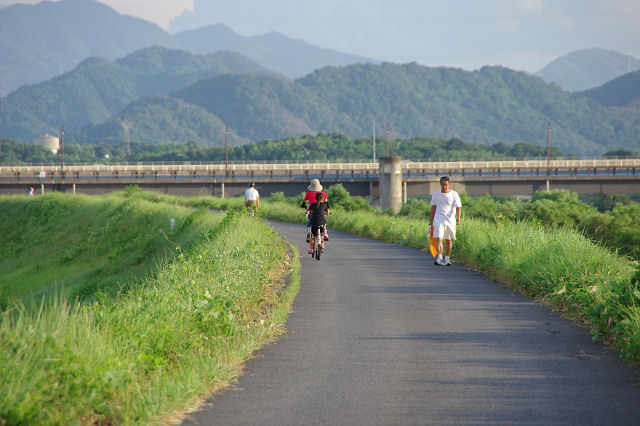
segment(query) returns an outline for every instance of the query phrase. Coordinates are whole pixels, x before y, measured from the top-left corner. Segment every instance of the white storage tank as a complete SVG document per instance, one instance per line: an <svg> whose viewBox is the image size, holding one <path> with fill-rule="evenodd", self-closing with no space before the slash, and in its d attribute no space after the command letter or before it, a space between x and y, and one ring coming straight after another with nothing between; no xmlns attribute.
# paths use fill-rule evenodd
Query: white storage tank
<svg viewBox="0 0 640 426"><path fill-rule="evenodd" d="M59 141L59 137L49 135L48 133L43 136L39 137L34 140L34 143L44 147L46 149L51 151L56 155L60 147Z"/></svg>

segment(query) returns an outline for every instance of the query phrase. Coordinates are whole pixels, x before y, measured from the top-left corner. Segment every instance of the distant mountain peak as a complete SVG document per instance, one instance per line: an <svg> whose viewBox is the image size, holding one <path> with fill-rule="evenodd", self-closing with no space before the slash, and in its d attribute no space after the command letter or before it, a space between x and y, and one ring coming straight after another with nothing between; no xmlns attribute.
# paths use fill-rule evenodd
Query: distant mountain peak
<svg viewBox="0 0 640 426"><path fill-rule="evenodd" d="M251 36L245 36L237 33L227 26L221 23L215 23L198 28L184 31L174 35L175 40L185 49L196 53L205 54L223 50L230 50L235 51L255 61L264 67L291 78L301 77L319 68L332 65L346 65L364 62L376 62L374 60L356 55L341 52L313 45L298 39L294 39L275 31L261 35Z"/></svg>
<svg viewBox="0 0 640 426"><path fill-rule="evenodd" d="M73 69L83 60L89 57L103 57L110 61L123 57L137 50L156 45L203 54L225 51L236 52L266 68L290 78L301 77L319 68L332 65L346 65L361 62L376 62L367 58L316 46L274 31L266 34L248 37L238 34L225 24L219 22L171 35L156 24L137 18L119 13L109 6L94 0L62 0L58 1L43 1L33 5L18 4L0 9L0 51L4 60L0 60L0 96L6 95L26 84L37 84Z"/></svg>
<svg viewBox="0 0 640 426"><path fill-rule="evenodd" d="M206 34L215 33L220 33L237 35L238 34L226 25L222 23L212 23L204 26L193 29L189 29L176 34L189 34L198 32L199 33L208 33Z"/></svg>
<svg viewBox="0 0 640 426"><path fill-rule="evenodd" d="M614 51L595 47L572 52L553 61L541 70L535 74L550 83L556 83L566 91L575 92L587 90L604 84L624 74L640 69L640 59Z"/></svg>
<svg viewBox="0 0 640 426"><path fill-rule="evenodd" d="M25 84L32 84L42 82L72 69L87 57L98 56L112 60L144 47L156 44L177 47L175 42L159 25L134 17L120 14L110 7L94 0L64 0L57 2L45 1L32 5L14 5L0 10L0 50L4 60L0 60L0 96L8 93Z"/></svg>

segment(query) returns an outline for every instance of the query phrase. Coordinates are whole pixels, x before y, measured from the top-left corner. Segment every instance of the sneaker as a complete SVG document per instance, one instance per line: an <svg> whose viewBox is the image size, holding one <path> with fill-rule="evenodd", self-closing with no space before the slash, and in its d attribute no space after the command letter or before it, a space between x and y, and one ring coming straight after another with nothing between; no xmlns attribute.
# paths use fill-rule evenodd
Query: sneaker
<svg viewBox="0 0 640 426"><path fill-rule="evenodd" d="M446 261L444 262L445 266L452 266L452 265L451 261Z"/></svg>
<svg viewBox="0 0 640 426"><path fill-rule="evenodd" d="M443 261L441 260L436 259L434 262L434 264L438 266L442 266L443 265Z"/></svg>

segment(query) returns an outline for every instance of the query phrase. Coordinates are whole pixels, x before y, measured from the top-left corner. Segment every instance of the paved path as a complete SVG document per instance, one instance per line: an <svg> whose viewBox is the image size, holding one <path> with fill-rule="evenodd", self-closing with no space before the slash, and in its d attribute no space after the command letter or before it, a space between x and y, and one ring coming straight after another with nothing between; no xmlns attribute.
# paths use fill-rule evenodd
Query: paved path
<svg viewBox="0 0 640 426"><path fill-rule="evenodd" d="M590 334L555 313L457 264L451 267L436 267L424 251L360 238L333 231L325 253L319 262L305 254L301 260L301 288L287 323L288 335L264 347L246 364L245 373L236 385L212 398L212 404L190 417L184 424L219 425L279 425L480 424L511 423L522 424L631 425L640 423L640 375L621 361L614 352L591 342ZM306 253L302 225L274 224L290 240L297 244L301 253Z"/></svg>

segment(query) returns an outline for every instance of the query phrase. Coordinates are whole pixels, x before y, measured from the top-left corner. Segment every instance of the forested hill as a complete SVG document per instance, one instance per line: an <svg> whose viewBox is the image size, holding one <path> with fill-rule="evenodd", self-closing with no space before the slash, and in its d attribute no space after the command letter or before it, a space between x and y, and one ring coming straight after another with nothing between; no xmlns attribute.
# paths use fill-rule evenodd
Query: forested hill
<svg viewBox="0 0 640 426"><path fill-rule="evenodd" d="M90 60L71 75L52 80L50 85L33 87L19 91L0 101L0 137L29 141L45 132L54 133L60 123L69 123L69 141L80 143L120 143L123 139L122 122L134 123L130 134L132 142L156 143L193 141L205 145L216 145L220 143L222 123L228 124L234 134L231 144L318 133L343 133L352 137L371 136L373 118L378 122L377 135L384 135L386 122L391 125L391 139L424 136L450 139L454 138L486 144L524 142L545 146L547 123L552 122L551 143L564 152L583 156L597 156L606 151L622 148L638 151L640 142L637 137L640 115L601 105L586 97L573 96L537 77L499 67L487 67L471 72L449 68L431 68L415 64L365 64L340 67L326 67L295 81L273 74L227 74L201 79L208 68L204 65L194 66L194 71L185 73L194 83L159 97L136 98L155 90L158 95L182 82L181 64L188 64L185 58L208 63L204 58L177 51L168 51L183 58L175 61L175 69L159 67L132 76L124 62L137 62L132 59L114 64L98 60ZM73 132L81 122L94 124L78 132ZM13 135L30 131L30 139ZM140 60L144 64L158 64L162 61ZM124 99L135 102L125 107Z"/></svg>
<svg viewBox="0 0 640 426"><path fill-rule="evenodd" d="M637 150L639 142L636 133L640 123L638 117L605 107L585 98L575 97L536 77L498 67L488 67L472 72L448 68L430 68L414 64L366 64L324 68L296 81L270 76L223 76L201 82L172 94L188 103L198 105L230 125L239 135L255 141L321 132L329 133L338 132L357 137L371 134L373 118L377 119L379 135L384 132L385 121L391 124L391 138L410 138L415 136L452 137L488 144L500 142L526 142L545 145L547 122L552 121L552 144L565 152L585 156L598 155L606 151L624 146L628 149ZM88 141L99 142L99 135L94 135Z"/></svg>
<svg viewBox="0 0 640 426"><path fill-rule="evenodd" d="M640 111L640 70L626 74L611 81L597 88L577 93L576 96L587 97L607 107L614 107L631 108Z"/></svg>
<svg viewBox="0 0 640 426"><path fill-rule="evenodd" d="M139 50L114 62L101 58L89 58L72 71L49 81L31 86L24 86L4 98L0 98L0 137L29 141L46 133L58 134L61 122L65 124L66 130L71 133L86 126L100 124L110 119L127 105L146 95L163 94L173 90L188 86L200 80L229 73L265 74L269 72L254 62L236 53L220 52L204 56L160 47L152 47Z"/></svg>
<svg viewBox="0 0 640 426"><path fill-rule="evenodd" d="M160 95L155 95L142 98L130 104L116 116L101 124L87 127L78 132L71 133L65 140L70 143L81 143L85 144L89 141L95 141L99 144L121 145L123 141L142 141L146 144L151 144L155 145L177 141L184 146L186 141L195 142L205 146L224 146L226 126L218 117L199 106L185 102L181 99ZM251 140L236 133L235 129L230 128L228 139L232 145L251 143ZM122 124L125 122L130 124L126 131Z"/></svg>

